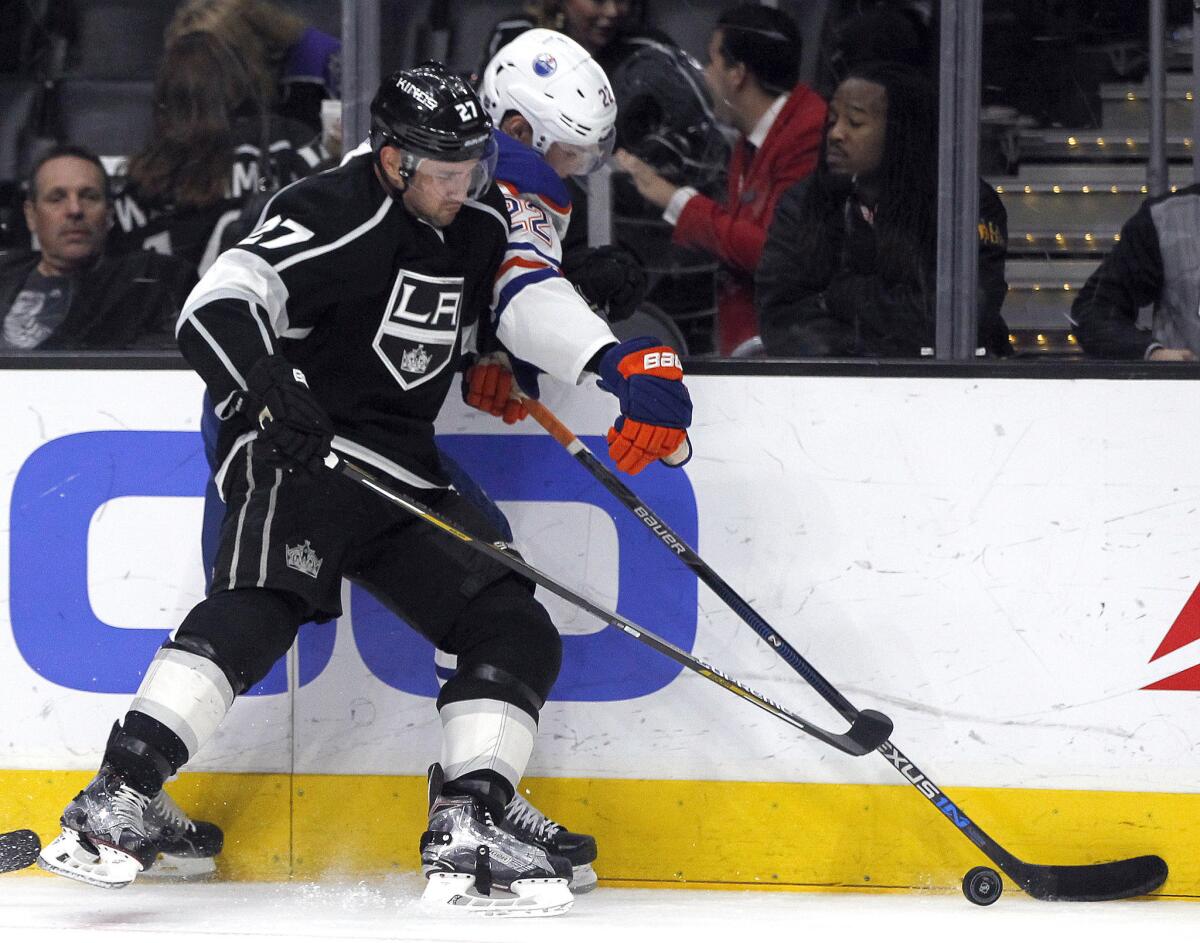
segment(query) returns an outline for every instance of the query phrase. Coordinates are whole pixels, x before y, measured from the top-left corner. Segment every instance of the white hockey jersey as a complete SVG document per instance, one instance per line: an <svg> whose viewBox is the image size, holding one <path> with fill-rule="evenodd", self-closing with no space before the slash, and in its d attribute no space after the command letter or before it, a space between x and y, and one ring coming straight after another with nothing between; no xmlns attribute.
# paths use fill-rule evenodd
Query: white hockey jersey
<svg viewBox="0 0 1200 943"><path fill-rule="evenodd" d="M506 201L510 224L507 252L497 275L493 297L494 334L508 351L560 380L573 384L581 382L585 365L599 349L617 342L606 321L591 309L561 272L562 240L570 219L571 205L566 186L538 152L503 133L496 132L499 148L496 178Z"/></svg>

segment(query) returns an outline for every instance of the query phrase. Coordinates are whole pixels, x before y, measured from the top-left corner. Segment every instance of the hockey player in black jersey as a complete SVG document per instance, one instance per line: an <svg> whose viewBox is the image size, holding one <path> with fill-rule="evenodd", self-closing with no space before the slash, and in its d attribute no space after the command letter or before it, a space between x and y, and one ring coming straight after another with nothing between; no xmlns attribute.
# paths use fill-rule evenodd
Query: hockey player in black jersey
<svg viewBox="0 0 1200 943"><path fill-rule="evenodd" d="M272 198L257 229L210 268L188 299L177 330L181 350L206 383L221 422L218 481L227 505L212 586L153 660L94 781L65 808L62 833L39 857L43 868L107 888L129 884L154 856L144 820L151 796L210 739L237 695L254 685L289 648L301 623L339 616L341 577L355 579L459 663L437 700L445 741L420 854L431 900L456 901L475 883L478 908L510 913L556 913L570 907L569 862L496 827L528 763L541 707L559 671L562 641L528 583L453 539L369 496L346 477L327 472L321 459L333 448L488 539L499 539L491 522L447 484L434 444L432 427L472 330L486 313L509 233L504 201L490 178L495 146L490 121L472 90L437 63L429 63L386 79L372 104L372 148L336 170L299 181ZM680 379L631 354L613 368L622 415L652 430L658 417L673 436L690 422L690 400ZM594 370L612 346L563 338L578 362Z"/></svg>

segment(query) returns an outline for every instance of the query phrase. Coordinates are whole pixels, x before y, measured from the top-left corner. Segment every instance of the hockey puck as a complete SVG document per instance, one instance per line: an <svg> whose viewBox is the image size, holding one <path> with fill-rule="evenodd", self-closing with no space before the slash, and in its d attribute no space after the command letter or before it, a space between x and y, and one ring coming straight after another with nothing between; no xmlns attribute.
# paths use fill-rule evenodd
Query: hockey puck
<svg viewBox="0 0 1200 943"><path fill-rule="evenodd" d="M41 848L40 840L36 833L26 828L14 831L0 834L0 873L17 870L30 866L36 861Z"/></svg>
<svg viewBox="0 0 1200 943"><path fill-rule="evenodd" d="M980 866L973 868L967 872L962 881L962 890L967 899L973 903L982 906L986 906L995 902L1001 895L1003 887L999 874L992 868Z"/></svg>

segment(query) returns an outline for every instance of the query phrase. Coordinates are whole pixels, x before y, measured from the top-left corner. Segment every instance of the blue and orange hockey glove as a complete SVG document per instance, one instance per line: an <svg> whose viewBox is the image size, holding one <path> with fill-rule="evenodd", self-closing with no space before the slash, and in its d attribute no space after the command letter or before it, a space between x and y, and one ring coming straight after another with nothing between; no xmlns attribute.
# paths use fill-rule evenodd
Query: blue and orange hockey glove
<svg viewBox="0 0 1200 943"><path fill-rule="evenodd" d="M690 396L684 383L680 358L674 350L652 337L641 337L622 342L606 351L599 363L599 387L617 396L621 414L608 432L609 453L620 471L636 475L655 460L675 458L670 464L682 464L691 453L685 448L692 412Z"/></svg>

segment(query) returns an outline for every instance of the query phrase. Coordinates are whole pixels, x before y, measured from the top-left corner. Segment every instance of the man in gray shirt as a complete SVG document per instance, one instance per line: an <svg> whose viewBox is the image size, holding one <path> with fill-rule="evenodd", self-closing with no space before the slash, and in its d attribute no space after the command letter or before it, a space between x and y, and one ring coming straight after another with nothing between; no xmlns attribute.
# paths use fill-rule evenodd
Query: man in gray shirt
<svg viewBox="0 0 1200 943"><path fill-rule="evenodd" d="M38 347L64 320L69 306L71 293L71 278L66 275L45 275L39 267L34 269L27 277L23 287L12 304L5 318L0 343L1 348L26 350Z"/></svg>
<svg viewBox="0 0 1200 943"><path fill-rule="evenodd" d="M1123 225L1120 238L1077 295L1069 318L1082 348L1089 357L1118 360L1195 361L1200 353L1200 186L1194 184L1175 193L1149 198ZM1141 308L1153 306L1152 316L1144 321L1140 316Z"/></svg>

